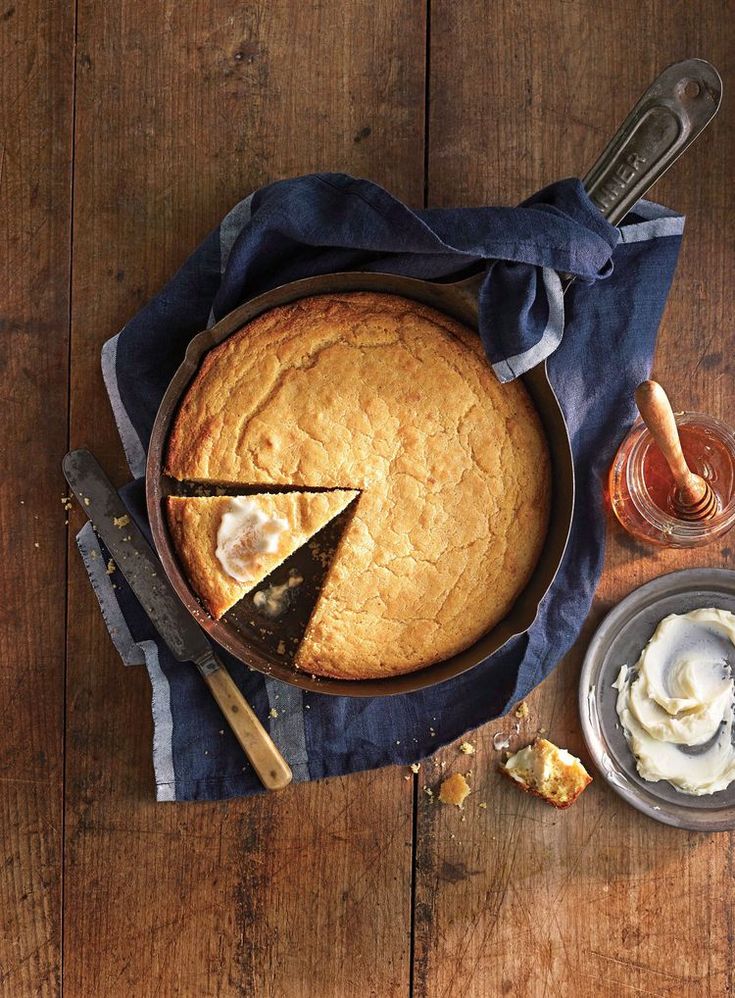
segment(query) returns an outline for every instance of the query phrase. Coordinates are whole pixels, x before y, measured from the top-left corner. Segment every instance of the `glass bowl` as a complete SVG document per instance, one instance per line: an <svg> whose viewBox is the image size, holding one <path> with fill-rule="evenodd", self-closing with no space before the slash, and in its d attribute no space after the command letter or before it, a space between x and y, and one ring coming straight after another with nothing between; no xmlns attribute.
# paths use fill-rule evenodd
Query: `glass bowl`
<svg viewBox="0 0 735 998"><path fill-rule="evenodd" d="M636 423L619 448L609 472L609 494L612 510L623 527L634 536L649 543L670 547L693 547L707 544L729 531L735 524L735 434L724 422L713 417L698 413L677 413L676 418L684 453L691 470L708 480L718 499L719 511L713 518L695 524L675 516L673 501L675 492L674 481L652 436L642 421Z"/></svg>

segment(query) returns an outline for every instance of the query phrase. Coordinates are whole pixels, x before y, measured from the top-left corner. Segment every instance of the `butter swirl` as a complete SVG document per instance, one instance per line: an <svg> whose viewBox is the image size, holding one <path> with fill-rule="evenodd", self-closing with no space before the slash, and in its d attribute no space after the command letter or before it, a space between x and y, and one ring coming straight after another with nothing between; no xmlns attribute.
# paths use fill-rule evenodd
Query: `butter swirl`
<svg viewBox="0 0 735 998"><path fill-rule="evenodd" d="M289 529L288 521L282 518L269 516L256 501L248 497L236 497L222 516L217 535L216 556L225 572L238 582L248 583L258 571L261 554L277 552L281 533Z"/></svg>
<svg viewBox="0 0 735 998"><path fill-rule="evenodd" d="M735 615L727 611L709 608L668 616L661 621L633 669L623 665L613 686L618 690L616 709L642 779L650 781L666 780L680 792L697 796L711 794L726 789L735 778L735 748L733 744L733 708L734 686L732 667L735 660Z"/></svg>

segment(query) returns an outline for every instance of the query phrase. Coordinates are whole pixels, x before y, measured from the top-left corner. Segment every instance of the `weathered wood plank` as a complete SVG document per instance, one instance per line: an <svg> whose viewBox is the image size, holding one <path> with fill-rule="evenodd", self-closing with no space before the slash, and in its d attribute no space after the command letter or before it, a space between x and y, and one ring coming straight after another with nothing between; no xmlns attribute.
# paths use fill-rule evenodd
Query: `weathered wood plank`
<svg viewBox="0 0 735 998"><path fill-rule="evenodd" d="M141 670L123 670L109 643L77 556L71 552L69 723L65 985L68 996L166 995L351 996L406 994L408 987L412 807L411 784L398 775L374 774L289 790L277 797L218 805L153 805L148 682ZM343 169L375 178L417 204L423 196L424 4L420 3L292 4L288 2L157 4L79 0L72 385L72 443L89 445L123 478L121 455L99 376L99 346L150 296L234 202L262 182L315 169Z"/></svg>
<svg viewBox="0 0 735 998"><path fill-rule="evenodd" d="M73 8L30 1L24 4L5 3L0 10L0 304L0 402L3 412L3 470L0 479L0 545L2 565L0 652L0 702L4 706L0 758L0 993L14 996L57 995L60 987L61 877L66 515L60 501L64 489L59 465L65 449L67 427L70 237L70 145L72 129Z"/></svg>
<svg viewBox="0 0 735 998"><path fill-rule="evenodd" d="M512 720L492 725L477 738L478 754L471 761L476 791L468 800L465 823L455 811L420 800L418 823L415 990L416 996L556 995L561 996L634 994L720 996L732 989L730 836L688 834L656 825L629 809L598 779L571 811L559 813L521 794L494 773L493 731L510 729ZM584 171L638 94L664 65L693 54L712 59L727 81L733 78L734 27L727 3L713 2L692 6L624 2L545 4L514 0L493 4L437 1L432 6L429 200L434 204L489 201L512 204L554 178ZM655 370L678 404L735 419L732 372L733 242L725 223L735 207L730 175L735 133L735 113L727 101L712 128L659 185L653 195L688 214L687 231L677 277L661 330ZM583 751L575 700L579 669L587 639L607 609L630 590L653 576L684 566L732 564L732 540L693 553L656 552L637 546L611 525L606 569L586 631L561 668L530 698L531 714L522 731L530 738L540 726L573 751ZM449 749L443 756L447 768L468 768L466 758ZM463 71L458 74L456 52L463 53Z"/></svg>

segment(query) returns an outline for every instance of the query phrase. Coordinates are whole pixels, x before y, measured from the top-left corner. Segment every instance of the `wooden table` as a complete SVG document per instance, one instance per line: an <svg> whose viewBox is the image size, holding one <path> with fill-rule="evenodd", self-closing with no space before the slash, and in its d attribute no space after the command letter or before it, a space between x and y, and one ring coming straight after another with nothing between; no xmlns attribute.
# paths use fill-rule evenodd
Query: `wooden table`
<svg viewBox="0 0 735 998"><path fill-rule="evenodd" d="M190 2L6 0L0 12L0 243L3 423L0 798L0 993L14 998L45 996L250 996L293 998L509 996L720 996L733 993L731 837L690 834L659 826L630 810L598 779L570 813L556 813L496 777L491 735L509 723L492 723L476 735L477 755L469 761L449 747L415 777L397 768L293 788L278 796L210 805L154 804L148 682L144 669L123 669L107 635L72 539L83 516L62 510L61 457L69 446L90 445L122 484L126 471L100 377L99 346L140 307L239 198L266 181L319 169L340 169L373 178L413 204L514 203L550 180L584 170L647 82L667 63L693 54L711 59L725 76L725 107L708 133L659 185L655 196L689 215L679 269L662 325L655 370L677 404L735 420L733 329L735 98L735 20L730 3L663 0L405 0ZM584 756L575 702L579 662L592 630L615 600L655 575L683 566L732 564L732 538L698 553L655 552L638 546L611 525L605 574L577 648L531 698L526 734L540 727ZM473 769L475 791L464 814L429 802L420 785L437 780L441 767Z"/></svg>

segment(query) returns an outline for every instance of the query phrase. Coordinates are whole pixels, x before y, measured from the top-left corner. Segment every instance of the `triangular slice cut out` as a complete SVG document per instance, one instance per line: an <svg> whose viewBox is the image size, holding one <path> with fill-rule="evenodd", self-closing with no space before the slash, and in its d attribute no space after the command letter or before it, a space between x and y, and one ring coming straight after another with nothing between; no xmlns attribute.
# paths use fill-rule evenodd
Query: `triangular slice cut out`
<svg viewBox="0 0 735 998"><path fill-rule="evenodd" d="M358 495L357 491L347 489L318 492L263 493L239 496L187 497L169 496L166 500L167 520L176 550L191 584L210 613L218 620L246 594L347 507Z"/></svg>

